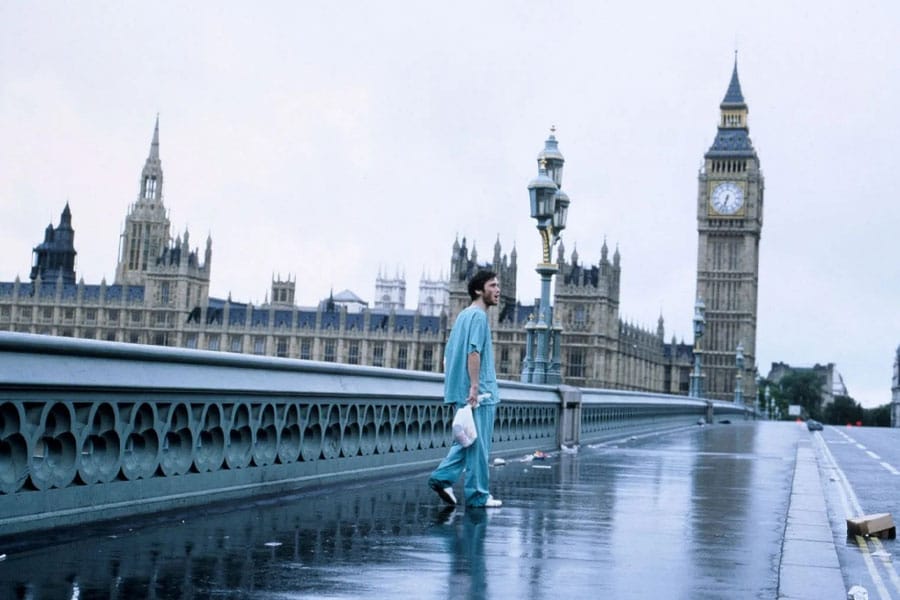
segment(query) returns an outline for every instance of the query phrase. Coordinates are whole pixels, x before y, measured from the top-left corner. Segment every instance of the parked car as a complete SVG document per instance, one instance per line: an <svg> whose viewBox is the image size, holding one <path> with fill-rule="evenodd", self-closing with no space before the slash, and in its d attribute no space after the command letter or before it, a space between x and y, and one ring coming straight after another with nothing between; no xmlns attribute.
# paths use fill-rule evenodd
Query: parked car
<svg viewBox="0 0 900 600"><path fill-rule="evenodd" d="M806 422L809 431L823 431L823 424L816 420L812 419L808 419Z"/></svg>

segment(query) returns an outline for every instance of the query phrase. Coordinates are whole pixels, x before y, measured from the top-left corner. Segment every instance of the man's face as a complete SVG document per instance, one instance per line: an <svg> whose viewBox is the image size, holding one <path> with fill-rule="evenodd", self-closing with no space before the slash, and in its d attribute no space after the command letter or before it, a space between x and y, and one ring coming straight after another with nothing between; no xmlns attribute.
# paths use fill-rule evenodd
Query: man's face
<svg viewBox="0 0 900 600"><path fill-rule="evenodd" d="M494 306L499 304L500 296L500 286L498 278L495 277L487 281L484 285L482 296L484 302L486 306Z"/></svg>

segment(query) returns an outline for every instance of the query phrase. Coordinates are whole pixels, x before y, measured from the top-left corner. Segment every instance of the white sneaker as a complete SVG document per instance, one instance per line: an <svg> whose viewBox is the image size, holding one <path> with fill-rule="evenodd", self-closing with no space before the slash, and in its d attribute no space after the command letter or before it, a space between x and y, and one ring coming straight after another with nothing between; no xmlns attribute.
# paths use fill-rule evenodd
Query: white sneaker
<svg viewBox="0 0 900 600"><path fill-rule="evenodd" d="M502 506L502 501L493 497L494 496L489 496L487 500L484 505L485 508L498 508Z"/></svg>

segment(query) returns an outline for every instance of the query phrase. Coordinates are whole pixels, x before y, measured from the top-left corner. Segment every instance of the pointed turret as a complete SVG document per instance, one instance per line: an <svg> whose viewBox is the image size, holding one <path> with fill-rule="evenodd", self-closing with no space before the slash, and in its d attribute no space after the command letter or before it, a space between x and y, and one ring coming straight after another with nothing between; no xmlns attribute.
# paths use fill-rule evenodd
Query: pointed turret
<svg viewBox="0 0 900 600"><path fill-rule="evenodd" d="M737 57L735 53L735 59L732 76L724 98L720 106L723 108L727 105L730 106L745 106L744 98L742 93L738 75L737 64Z"/></svg>
<svg viewBox="0 0 900 600"><path fill-rule="evenodd" d="M71 212L67 202L61 214L59 226L54 228L51 222L45 230L44 241L33 249L34 259L30 276L32 280L41 279L47 281L57 280L67 284L74 284L76 279L74 270L75 258L77 253L74 248L74 230L71 223Z"/></svg>
<svg viewBox="0 0 900 600"><path fill-rule="evenodd" d="M149 159L159 161L159 115L157 114L154 130L153 136L150 149Z"/></svg>

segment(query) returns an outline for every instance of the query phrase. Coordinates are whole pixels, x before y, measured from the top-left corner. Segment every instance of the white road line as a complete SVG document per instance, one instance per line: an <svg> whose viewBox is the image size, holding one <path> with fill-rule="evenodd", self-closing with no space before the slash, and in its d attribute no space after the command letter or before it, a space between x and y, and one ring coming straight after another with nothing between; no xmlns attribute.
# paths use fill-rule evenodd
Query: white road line
<svg viewBox="0 0 900 600"><path fill-rule="evenodd" d="M863 445L859 443L856 443L857 447L861 450L866 450L866 447Z"/></svg>
<svg viewBox="0 0 900 600"><path fill-rule="evenodd" d="M880 460L880 456L875 453L871 451L867 450L866 452L869 456L875 460Z"/></svg>
<svg viewBox="0 0 900 600"><path fill-rule="evenodd" d="M885 462L881 462L880 465L894 475L900 475L900 471L899 471L889 464Z"/></svg>
<svg viewBox="0 0 900 600"><path fill-rule="evenodd" d="M855 539L861 552L863 558L872 577L879 595L882 600L891 600L891 596L889 591L885 585L879 573L869 550L866 539L862 536L856 534Z"/></svg>
<svg viewBox="0 0 900 600"><path fill-rule="evenodd" d="M845 474L839 467L823 437L817 432L815 438L826 459L828 465L835 473L838 483L839 498L844 509L845 519L864 514L858 499ZM892 598L877 570L874 562L868 551L868 546L863 539L857 536L857 541L862 552L864 561L881 598ZM900 593L900 579L892 562L888 561L882 561L883 567L895 589ZM871 540L879 550L883 551L883 547L877 537Z"/></svg>

